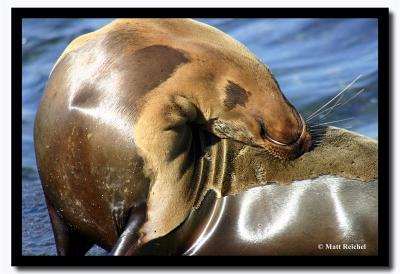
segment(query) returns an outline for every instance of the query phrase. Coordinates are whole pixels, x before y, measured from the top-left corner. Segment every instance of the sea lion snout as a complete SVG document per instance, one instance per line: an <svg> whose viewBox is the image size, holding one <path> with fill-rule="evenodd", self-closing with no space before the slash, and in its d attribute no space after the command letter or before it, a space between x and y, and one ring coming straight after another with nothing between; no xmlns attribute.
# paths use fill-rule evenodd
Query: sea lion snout
<svg viewBox="0 0 400 274"><path fill-rule="evenodd" d="M307 129L307 126L300 114L299 114L294 110L295 115L296 119L296 123L282 123L275 127L268 130L268 126L260 119L256 119L260 127L260 135L262 136L264 144L262 146L279 158L286 159L294 159L300 156L311 148L311 137Z"/></svg>
<svg viewBox="0 0 400 274"><path fill-rule="evenodd" d="M260 127L260 133L262 138L270 141L276 144L285 146L293 144L298 141L302 134L305 129L305 124L299 113L295 109L291 107L291 109L283 111L277 113L272 111L267 113L264 118L260 116L256 118L256 119Z"/></svg>

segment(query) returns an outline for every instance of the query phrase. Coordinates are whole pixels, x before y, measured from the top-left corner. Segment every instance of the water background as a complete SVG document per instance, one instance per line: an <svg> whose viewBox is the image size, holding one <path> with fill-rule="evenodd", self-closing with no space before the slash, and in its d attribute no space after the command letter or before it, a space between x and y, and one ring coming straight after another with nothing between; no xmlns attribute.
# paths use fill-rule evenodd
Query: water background
<svg viewBox="0 0 400 274"><path fill-rule="evenodd" d="M344 127L370 137L377 138L377 117L378 67L377 62L378 28L376 19L198 19L222 30L241 42L257 55L264 63L268 65L276 77L284 94L305 117L327 101L360 74L364 76L349 90L348 99L363 87L367 90L353 101L335 111L325 122L353 117L355 118L334 125ZM52 232L36 167L33 142L33 122L39 102L53 64L71 40L80 35L97 29L108 23L112 19L23 19L22 55L23 59L22 106L22 166L22 198L22 227L23 231L22 248L23 255L55 255L56 251ZM89 252L92 256L106 254L99 248L94 248Z"/></svg>

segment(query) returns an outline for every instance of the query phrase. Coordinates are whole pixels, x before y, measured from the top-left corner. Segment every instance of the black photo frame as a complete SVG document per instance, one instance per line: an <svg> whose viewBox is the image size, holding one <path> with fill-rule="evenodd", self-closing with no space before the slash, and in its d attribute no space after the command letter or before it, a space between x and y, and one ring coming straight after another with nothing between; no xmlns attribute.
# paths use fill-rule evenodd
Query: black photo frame
<svg viewBox="0 0 400 274"><path fill-rule="evenodd" d="M389 225L390 207L389 190L390 186L389 165L389 71L390 67L389 50L389 9L385 8L257 8L198 8L194 9L184 8L87 8L12 8L12 15L12 164L12 266L149 266L153 267L168 266L223 266L227 267L240 266L351 266L389 266L390 258L389 240L390 236ZM224 18L228 17L249 18L377 18L379 27L378 40L378 49L379 113L378 118L379 148L379 182L379 214L379 252L378 256L323 256L317 258L312 256L296 257L285 257L281 256L271 257L175 257L139 258L117 257L64 257L42 256L22 256L22 177L22 154L21 150L22 142L22 112L22 47L22 18L110 18L112 17L165 17Z"/></svg>

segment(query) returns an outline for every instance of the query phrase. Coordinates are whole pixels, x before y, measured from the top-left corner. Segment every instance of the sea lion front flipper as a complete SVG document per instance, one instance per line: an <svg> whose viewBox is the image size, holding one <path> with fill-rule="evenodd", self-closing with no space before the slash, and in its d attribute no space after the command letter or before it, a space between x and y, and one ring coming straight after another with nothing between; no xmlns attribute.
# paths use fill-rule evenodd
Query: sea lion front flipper
<svg viewBox="0 0 400 274"><path fill-rule="evenodd" d="M197 112L196 106L183 96L170 96L168 97L157 97L147 102L147 106L142 113L135 126L135 141L139 151L144 160L144 169L151 182L147 198L147 218L140 231L143 235L143 243L147 242L167 234L180 225L189 214L196 200L199 187L199 180L193 180L195 163L198 156L193 141L193 131L191 123L195 123Z"/></svg>
<svg viewBox="0 0 400 274"><path fill-rule="evenodd" d="M141 240L141 236L138 232L141 227L145 221L146 217L146 207L145 202L131 209L130 216L125 227L123 232L119 237L111 252L111 255L116 256L127 256L134 255L141 245L140 238Z"/></svg>

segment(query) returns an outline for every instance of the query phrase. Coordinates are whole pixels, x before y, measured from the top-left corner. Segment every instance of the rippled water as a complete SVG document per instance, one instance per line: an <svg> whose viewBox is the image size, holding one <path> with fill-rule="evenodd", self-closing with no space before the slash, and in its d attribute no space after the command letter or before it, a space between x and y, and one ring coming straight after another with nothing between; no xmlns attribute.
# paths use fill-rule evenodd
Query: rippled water
<svg viewBox="0 0 400 274"><path fill-rule="evenodd" d="M342 127L348 127L352 130L371 137L377 138L377 94L378 90L377 73L377 61L378 33L377 20L371 19L199 19L229 34L244 44L271 68L287 98L306 116L323 104L360 74L364 75L352 88L349 93L349 97L362 88L367 89L357 99L338 109L327 121L332 121L351 117L355 118L335 125ZM33 144L33 123L36 111L51 68L63 50L73 38L96 29L108 23L112 19L25 19L23 23L23 39L22 44L23 58L22 123L23 129L22 166L23 199L22 204L23 246L23 255L55 255L55 245L36 167ZM105 253L98 248L93 248L90 253L94 255Z"/></svg>

